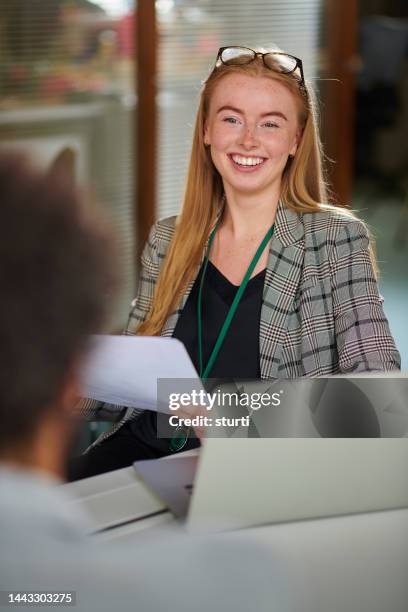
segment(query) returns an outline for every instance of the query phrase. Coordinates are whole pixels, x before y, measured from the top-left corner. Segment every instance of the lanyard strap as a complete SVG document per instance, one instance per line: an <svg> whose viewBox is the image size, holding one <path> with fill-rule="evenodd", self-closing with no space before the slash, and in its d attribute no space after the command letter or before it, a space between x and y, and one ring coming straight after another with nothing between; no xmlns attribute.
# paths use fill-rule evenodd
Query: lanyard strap
<svg viewBox="0 0 408 612"><path fill-rule="evenodd" d="M202 274L200 283L198 299L198 336L199 354L200 378L203 380L207 379L217 357L239 303L254 269L266 247L273 235L274 227L274 223L265 236L258 248L247 270L243 280L236 293L223 324L210 357L203 372L202 329L202 291L212 245L218 226L215 227L210 236Z"/></svg>

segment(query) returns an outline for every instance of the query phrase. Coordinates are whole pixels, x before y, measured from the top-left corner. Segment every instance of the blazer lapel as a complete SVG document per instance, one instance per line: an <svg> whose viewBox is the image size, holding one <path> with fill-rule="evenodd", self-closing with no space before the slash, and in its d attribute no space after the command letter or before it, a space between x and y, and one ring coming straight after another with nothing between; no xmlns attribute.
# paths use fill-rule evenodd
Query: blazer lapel
<svg viewBox="0 0 408 612"><path fill-rule="evenodd" d="M283 203L279 202L276 215L274 235L271 242L265 278L259 336L261 379L278 378L278 370L281 359L282 345L286 330L287 317L292 308L301 276L304 256L304 230L301 215L287 208Z"/></svg>

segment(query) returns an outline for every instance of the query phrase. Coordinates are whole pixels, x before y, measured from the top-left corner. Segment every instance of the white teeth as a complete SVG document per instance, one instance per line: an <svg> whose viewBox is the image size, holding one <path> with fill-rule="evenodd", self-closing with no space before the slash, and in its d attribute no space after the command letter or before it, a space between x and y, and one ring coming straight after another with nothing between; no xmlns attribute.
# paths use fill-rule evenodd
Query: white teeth
<svg viewBox="0 0 408 612"><path fill-rule="evenodd" d="M237 155L233 155L231 156L234 162L240 165L247 166L253 166L261 164L264 160L263 158L255 157L244 157Z"/></svg>

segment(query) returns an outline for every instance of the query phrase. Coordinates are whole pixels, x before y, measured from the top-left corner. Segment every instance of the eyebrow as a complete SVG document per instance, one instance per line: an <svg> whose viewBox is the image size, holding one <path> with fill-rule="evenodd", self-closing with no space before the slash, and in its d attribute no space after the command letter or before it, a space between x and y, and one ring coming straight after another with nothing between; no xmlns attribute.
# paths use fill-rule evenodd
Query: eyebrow
<svg viewBox="0 0 408 612"><path fill-rule="evenodd" d="M242 110L232 106L227 105L219 108L216 113L217 114L223 111L228 110L235 112L242 115L245 113ZM269 111L271 112L264 113L259 117L264 118L268 116L275 116L280 117L286 121L287 121L287 118L282 112L278 111Z"/></svg>

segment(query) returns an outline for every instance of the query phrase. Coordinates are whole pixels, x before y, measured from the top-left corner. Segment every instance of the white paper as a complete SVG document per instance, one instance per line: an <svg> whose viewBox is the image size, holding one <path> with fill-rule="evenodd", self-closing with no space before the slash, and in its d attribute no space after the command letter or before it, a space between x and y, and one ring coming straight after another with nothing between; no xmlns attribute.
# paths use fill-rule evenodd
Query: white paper
<svg viewBox="0 0 408 612"><path fill-rule="evenodd" d="M198 389L202 388L198 375L183 344L178 339L157 337L96 335L91 337L91 348L88 361L84 369L82 379L82 385L84 396L113 404L144 409L166 411L163 405L158 409L157 394L157 379L187 379L190 386Z"/></svg>

